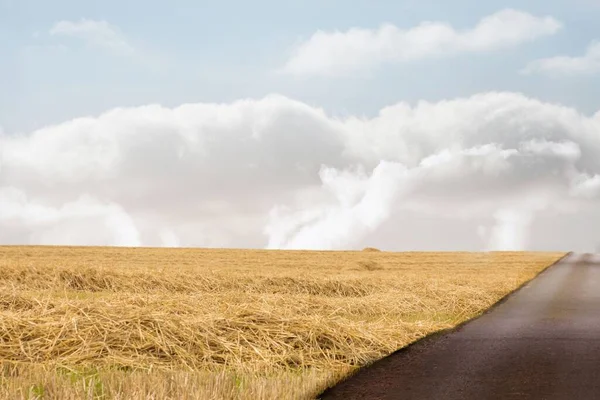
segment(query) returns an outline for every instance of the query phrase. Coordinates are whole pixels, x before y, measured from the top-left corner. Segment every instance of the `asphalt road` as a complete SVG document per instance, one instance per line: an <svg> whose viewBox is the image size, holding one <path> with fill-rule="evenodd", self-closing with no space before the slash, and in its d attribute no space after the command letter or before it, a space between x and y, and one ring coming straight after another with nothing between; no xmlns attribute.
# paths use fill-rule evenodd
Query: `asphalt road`
<svg viewBox="0 0 600 400"><path fill-rule="evenodd" d="M514 399L600 399L600 255L572 254L551 267L482 316L453 331L428 338L405 348L361 371L353 377L325 392L322 399Z"/></svg>

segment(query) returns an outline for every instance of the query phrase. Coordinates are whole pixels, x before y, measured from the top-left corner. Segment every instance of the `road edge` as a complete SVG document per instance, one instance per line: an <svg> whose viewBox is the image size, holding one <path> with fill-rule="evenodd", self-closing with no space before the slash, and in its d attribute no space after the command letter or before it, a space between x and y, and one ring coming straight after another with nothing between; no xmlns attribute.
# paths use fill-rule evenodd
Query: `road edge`
<svg viewBox="0 0 600 400"><path fill-rule="evenodd" d="M378 364L390 358L422 346L432 341L455 332L461 329L467 324L491 312L499 306L504 303L512 296L541 275L545 273L552 267L558 264L568 257L575 253L570 251L543 269L530 279L524 282L516 288L508 293L481 313L453 327L439 330L431 333L393 352L388 355L358 369L343 379L337 382L332 386L328 387L316 396L314 400L321 400L328 395L338 386L353 378L357 374Z"/></svg>

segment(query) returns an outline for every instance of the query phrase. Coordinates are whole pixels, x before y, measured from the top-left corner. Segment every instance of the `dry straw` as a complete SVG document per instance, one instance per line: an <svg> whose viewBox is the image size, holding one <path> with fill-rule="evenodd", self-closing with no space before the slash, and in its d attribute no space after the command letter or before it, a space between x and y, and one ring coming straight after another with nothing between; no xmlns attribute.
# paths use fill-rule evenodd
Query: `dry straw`
<svg viewBox="0 0 600 400"><path fill-rule="evenodd" d="M186 398L308 398L341 377L433 331L452 326L479 313L562 255L543 253L396 253L372 251L346 252L301 252L228 250L76 248L44 247L0 247L0 359L3 368L0 397L12 398Z"/></svg>

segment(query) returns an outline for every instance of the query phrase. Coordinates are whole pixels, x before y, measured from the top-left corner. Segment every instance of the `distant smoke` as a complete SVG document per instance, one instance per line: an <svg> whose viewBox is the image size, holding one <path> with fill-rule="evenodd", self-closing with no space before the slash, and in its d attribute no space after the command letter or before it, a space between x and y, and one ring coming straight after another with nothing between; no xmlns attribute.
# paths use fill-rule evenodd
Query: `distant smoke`
<svg viewBox="0 0 600 400"><path fill-rule="evenodd" d="M406 184L406 167L397 163L381 162L367 179L360 170L355 177L349 171L343 172L328 168L321 169L322 185L336 197L337 204L311 210L302 210L282 218L276 209L271 215L271 220L265 231L270 238L267 248L294 249L329 249L346 248L354 245L368 233L374 230L390 216L393 202ZM306 218L309 214L313 218Z"/></svg>
<svg viewBox="0 0 600 400"><path fill-rule="evenodd" d="M531 212L507 209L505 210L500 210L494 214L496 223L493 229L489 244L490 250L505 251L521 251L527 248L529 236L529 230L533 217Z"/></svg>
<svg viewBox="0 0 600 400"><path fill-rule="evenodd" d="M166 229L162 231L161 230L160 235L161 243L163 247L180 247L180 243L179 239L175 233L172 230Z"/></svg>

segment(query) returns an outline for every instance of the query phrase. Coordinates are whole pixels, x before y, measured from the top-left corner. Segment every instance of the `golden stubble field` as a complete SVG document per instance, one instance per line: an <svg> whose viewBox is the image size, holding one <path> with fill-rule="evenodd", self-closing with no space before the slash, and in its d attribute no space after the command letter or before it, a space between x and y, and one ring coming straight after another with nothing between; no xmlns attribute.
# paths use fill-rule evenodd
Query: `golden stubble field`
<svg viewBox="0 0 600 400"><path fill-rule="evenodd" d="M307 399L348 374L436 330L450 327L477 315L565 254L561 253L394 253L371 251L326 252L306 251L267 251L263 250L35 247L0 247L0 398L113 399Z"/></svg>

